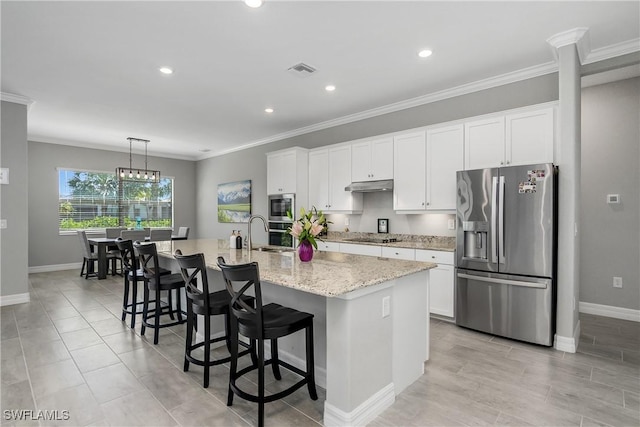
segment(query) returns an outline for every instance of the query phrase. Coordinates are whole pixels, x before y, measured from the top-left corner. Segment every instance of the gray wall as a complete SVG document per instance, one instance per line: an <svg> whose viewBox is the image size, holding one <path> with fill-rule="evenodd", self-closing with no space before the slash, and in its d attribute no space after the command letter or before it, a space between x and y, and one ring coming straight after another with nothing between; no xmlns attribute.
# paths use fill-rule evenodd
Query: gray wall
<svg viewBox="0 0 640 427"><path fill-rule="evenodd" d="M252 213L267 215L266 176L266 153L284 148L296 146L311 148L460 119L535 104L558 100L558 86L557 73L539 77L407 109L286 139L241 151L200 161L197 169L198 193L198 223L199 237L223 238L229 236L232 229L240 229L246 235L247 224L219 224L217 220L215 191L218 184L237 180L252 179ZM365 210L362 216L353 215L353 225L348 228L353 231L375 231L371 226L375 218L384 213L390 220L392 232L403 233L409 230L415 234L452 235L446 226L448 216L428 214L422 215L397 215L389 208L381 207L382 212L372 210L373 204L389 202L365 195ZM266 243L266 234L255 226L255 241ZM344 227L344 216L339 216L333 229L340 230Z"/></svg>
<svg viewBox="0 0 640 427"><path fill-rule="evenodd" d="M36 142L30 141L28 157L30 171L28 192L29 208L29 266L33 267L77 263L81 261L81 251L76 235L60 235L58 225L58 179L57 168L67 168L114 172L116 167L128 165L128 153L108 151ZM163 176L174 178L174 227L191 226L191 233L197 234L196 223L196 162L156 157L149 157L149 167L160 170ZM144 165L144 156L134 154L133 165Z"/></svg>
<svg viewBox="0 0 640 427"><path fill-rule="evenodd" d="M582 90L582 166L581 219L582 227L580 266L580 301L585 302L638 310L640 306L640 95L640 77L587 88ZM607 205L606 194L620 194L622 203L618 205ZM623 289L617 289L612 287L612 276L623 277Z"/></svg>
<svg viewBox="0 0 640 427"><path fill-rule="evenodd" d="M28 267L27 260L28 248L27 244L28 225L26 212L28 208L27 197L28 168L27 163L27 106L8 102L1 102L1 113L0 158L1 167L9 168L10 184L0 186L0 218L7 220L7 228L1 231L0 254L0 296L5 297L11 295L23 294L28 293Z"/></svg>

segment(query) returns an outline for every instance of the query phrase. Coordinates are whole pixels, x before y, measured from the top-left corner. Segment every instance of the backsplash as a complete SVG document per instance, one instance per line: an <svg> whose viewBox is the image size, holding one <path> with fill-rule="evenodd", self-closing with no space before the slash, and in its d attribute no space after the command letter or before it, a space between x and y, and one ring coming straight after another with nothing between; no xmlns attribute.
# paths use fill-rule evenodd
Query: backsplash
<svg viewBox="0 0 640 427"><path fill-rule="evenodd" d="M434 214L430 213L420 214L396 214L393 208L393 194L389 192L377 192L373 193L364 193L363 204L363 213L358 215L328 214L327 218L333 223L328 226L330 231L342 232L347 228L353 232L362 232L377 233L377 218L385 218L389 220L389 232L411 235L440 236L456 237L456 230L448 230L448 219L456 219L454 214ZM344 224L348 218L349 225Z"/></svg>
<svg viewBox="0 0 640 427"><path fill-rule="evenodd" d="M333 241L340 241L354 239L395 239L399 242L426 243L430 246L443 248L454 249L456 244L456 238L447 236L422 235L386 233L348 232L330 231L324 240Z"/></svg>

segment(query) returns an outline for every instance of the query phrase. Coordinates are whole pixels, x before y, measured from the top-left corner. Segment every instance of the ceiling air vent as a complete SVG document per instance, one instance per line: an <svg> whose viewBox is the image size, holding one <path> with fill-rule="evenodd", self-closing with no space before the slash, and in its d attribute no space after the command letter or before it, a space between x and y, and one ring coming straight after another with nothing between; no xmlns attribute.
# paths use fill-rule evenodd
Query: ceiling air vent
<svg viewBox="0 0 640 427"><path fill-rule="evenodd" d="M309 76L315 72L317 72L315 68L307 64L303 63L299 63L295 65L294 65L289 68L288 67L288 72L294 75L301 77L305 77Z"/></svg>

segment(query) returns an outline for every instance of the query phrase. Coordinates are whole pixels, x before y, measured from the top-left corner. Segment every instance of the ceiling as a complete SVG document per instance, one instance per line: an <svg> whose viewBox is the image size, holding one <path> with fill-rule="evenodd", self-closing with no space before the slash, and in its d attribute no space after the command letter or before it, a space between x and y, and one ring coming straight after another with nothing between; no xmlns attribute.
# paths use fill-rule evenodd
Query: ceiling
<svg viewBox="0 0 640 427"><path fill-rule="evenodd" d="M128 151L127 136L149 139L149 154L188 159L199 159L416 104L452 88L472 88L476 82L506 81L556 71L555 54L546 40L555 34L587 26L589 46L585 62L640 50L640 2L585 1L553 2L317 1L267 1L260 9L250 9L240 1L70 1L1 1L1 93L32 99L28 117L29 140ZM301 61L316 68L317 72L303 78L286 70ZM429 58L418 58L417 51L427 48L434 52ZM158 71L161 66L170 66L175 73L166 76ZM333 92L324 91L328 83L337 86ZM264 111L268 106L275 110L270 115Z"/></svg>

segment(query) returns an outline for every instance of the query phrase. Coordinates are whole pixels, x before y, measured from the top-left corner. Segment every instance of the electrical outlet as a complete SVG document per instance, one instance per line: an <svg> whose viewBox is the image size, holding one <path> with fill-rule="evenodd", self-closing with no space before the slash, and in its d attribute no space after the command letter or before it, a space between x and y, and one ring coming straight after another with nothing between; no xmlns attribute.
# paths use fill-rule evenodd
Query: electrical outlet
<svg viewBox="0 0 640 427"><path fill-rule="evenodd" d="M613 279L613 287L616 288L621 288L623 287L622 280L622 279L623 278L614 276Z"/></svg>
<svg viewBox="0 0 640 427"><path fill-rule="evenodd" d="M2 219L1 221L0 219L0 229L6 229L7 227L7 221L6 219Z"/></svg>
<svg viewBox="0 0 640 427"><path fill-rule="evenodd" d="M384 296L382 300L382 317L384 318L389 316L390 314L390 296Z"/></svg>
<svg viewBox="0 0 640 427"><path fill-rule="evenodd" d="M449 219L448 222L448 229L451 230L455 230L455 220L453 219Z"/></svg>
<svg viewBox="0 0 640 427"><path fill-rule="evenodd" d="M345 217L344 224L345 226L349 226L350 224L349 217Z"/></svg>

